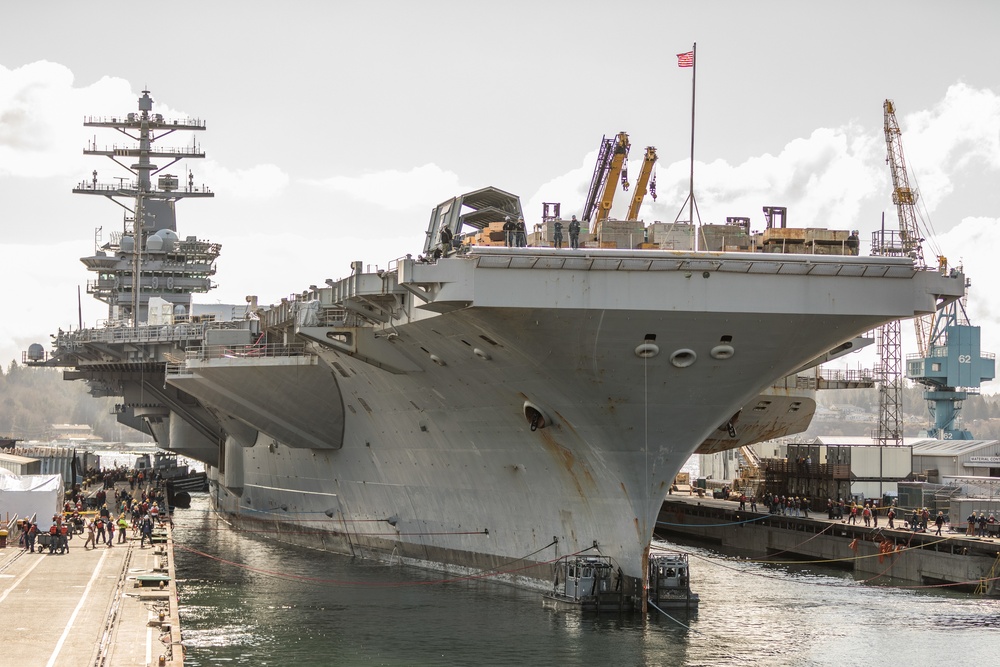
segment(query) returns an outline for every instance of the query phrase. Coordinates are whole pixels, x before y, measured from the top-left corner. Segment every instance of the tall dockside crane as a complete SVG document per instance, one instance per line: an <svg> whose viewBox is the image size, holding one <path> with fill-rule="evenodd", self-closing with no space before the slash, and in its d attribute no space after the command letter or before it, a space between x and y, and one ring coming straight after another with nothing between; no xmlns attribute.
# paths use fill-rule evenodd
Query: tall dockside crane
<svg viewBox="0 0 1000 667"><path fill-rule="evenodd" d="M922 247L923 239L918 228L916 212L917 190L910 188L901 140L901 131L895 116L894 102L887 99L884 103L884 130L887 148L887 162L890 167L893 186L892 199L897 208L899 223L899 247L903 256L911 257L918 268L926 268ZM927 333L932 323L933 315L913 318L919 352L923 356L926 351Z"/></svg>
<svg viewBox="0 0 1000 667"><path fill-rule="evenodd" d="M995 378L995 361L992 354L984 355L980 349L980 328L969 325L963 299L951 303L936 317L932 315L913 319L919 353L907 357L906 377L928 388L924 395L936 424L926 435L939 439L972 439L972 434L955 423L962 404L969 394L978 394L980 383ZM892 100L884 102L884 128L893 185L893 201L897 208L899 223L898 235L883 229L873 233L873 254L909 256L919 269L926 269L916 214L917 190L910 188L901 142L901 134ZM879 328L878 351L880 362L880 420L875 439L878 444L902 444L902 433L900 415L900 382L901 350L898 319ZM947 259L938 256L938 270L947 271Z"/></svg>

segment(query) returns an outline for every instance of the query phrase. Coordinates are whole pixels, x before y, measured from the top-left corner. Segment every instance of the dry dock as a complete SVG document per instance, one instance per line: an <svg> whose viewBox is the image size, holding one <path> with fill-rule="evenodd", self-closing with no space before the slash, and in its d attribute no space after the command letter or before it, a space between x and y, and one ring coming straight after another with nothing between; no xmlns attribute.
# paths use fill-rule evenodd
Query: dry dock
<svg viewBox="0 0 1000 667"><path fill-rule="evenodd" d="M669 495L663 505L658 518L657 533L680 535L746 551L763 556L776 556L772 562L814 563L851 570L858 579L875 584L901 580L921 585L951 587L993 596L1000 595L1000 540L993 538L972 538L962 533L945 530L941 536L935 535L933 523L926 534L897 529L903 522L897 519L895 530L887 528L883 517L878 528L866 527L860 519L856 526L810 511L810 518L771 515L764 511L739 510L737 502L685 496Z"/></svg>
<svg viewBox="0 0 1000 667"><path fill-rule="evenodd" d="M0 550L0 617L3 621L2 664L16 665L78 666L87 665L110 667L144 665L183 665L172 543L169 526L154 535L154 545L140 548L138 536L123 543L84 550L84 536L77 535L71 540L68 553L62 555L27 551L14 545Z"/></svg>

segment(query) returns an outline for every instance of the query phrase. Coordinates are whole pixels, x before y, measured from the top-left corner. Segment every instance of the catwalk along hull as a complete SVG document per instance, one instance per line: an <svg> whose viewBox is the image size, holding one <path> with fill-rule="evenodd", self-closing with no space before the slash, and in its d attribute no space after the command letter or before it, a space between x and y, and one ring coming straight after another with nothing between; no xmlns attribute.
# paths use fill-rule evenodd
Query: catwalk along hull
<svg viewBox="0 0 1000 667"><path fill-rule="evenodd" d="M193 397L219 418L227 434L224 455L211 473L218 506L240 521L275 522L283 538L354 553L381 554L472 568L508 568L530 577L549 579L552 559L581 552L610 556L627 576L640 578L658 511L673 477L692 452L721 426L732 422L742 408L766 409L753 401L771 383L885 321L930 311L963 293L963 276L915 270L908 259L833 256L590 250L585 253L555 250L483 248L428 264L406 259L392 273L358 275L303 295L297 306L262 319L271 339L306 341L305 347L199 349L167 376L168 384Z"/></svg>

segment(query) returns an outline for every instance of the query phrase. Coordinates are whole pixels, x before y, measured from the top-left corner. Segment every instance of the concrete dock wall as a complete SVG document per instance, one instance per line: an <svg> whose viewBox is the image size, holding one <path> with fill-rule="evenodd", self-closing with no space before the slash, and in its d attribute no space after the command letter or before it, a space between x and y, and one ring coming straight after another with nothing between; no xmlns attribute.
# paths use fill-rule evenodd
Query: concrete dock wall
<svg viewBox="0 0 1000 667"><path fill-rule="evenodd" d="M970 590L984 589L986 595L1000 595L1000 541L991 539L970 539L962 533L947 532L939 537L930 532L924 533L887 529L884 520L878 529L826 519L826 515L808 519L739 511L736 503L729 501L668 498L660 512L657 532L677 534L761 555L780 554L776 561L802 562L807 559L826 566L843 568L853 572L859 580L883 583L892 578L927 585L948 583Z"/></svg>

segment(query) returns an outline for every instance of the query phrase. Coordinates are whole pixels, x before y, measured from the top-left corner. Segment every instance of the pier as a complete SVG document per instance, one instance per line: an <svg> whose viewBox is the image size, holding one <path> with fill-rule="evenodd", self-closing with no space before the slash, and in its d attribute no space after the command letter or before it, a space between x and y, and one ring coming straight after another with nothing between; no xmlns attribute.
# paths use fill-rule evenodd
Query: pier
<svg viewBox="0 0 1000 667"><path fill-rule="evenodd" d="M125 543L84 550L85 536L77 535L69 541L69 548L66 554L51 554L37 546L34 554L9 542L6 549L0 549L0 616L3 620L2 656L4 664L17 665L74 666L89 665L107 667L146 665L172 667L183 665L184 652L181 640L171 529L168 524L154 531L153 544L140 549L140 537L129 535Z"/></svg>
<svg viewBox="0 0 1000 667"><path fill-rule="evenodd" d="M818 565L849 569L860 580L873 583L888 583L890 579L907 581L926 586L952 587L992 596L1000 595L1000 539L966 537L964 522L959 533L945 529L940 536L934 534L933 521L927 533L902 529L902 517L897 517L895 529L889 529L883 516L878 527L867 527L863 523L849 524L840 519L828 519L826 512L809 512L809 518L770 514L760 505L757 512L739 509L736 501L669 495L659 513L656 532L662 535L673 534L743 550L762 556L779 556L773 562L792 561L803 565L803 557Z"/></svg>

